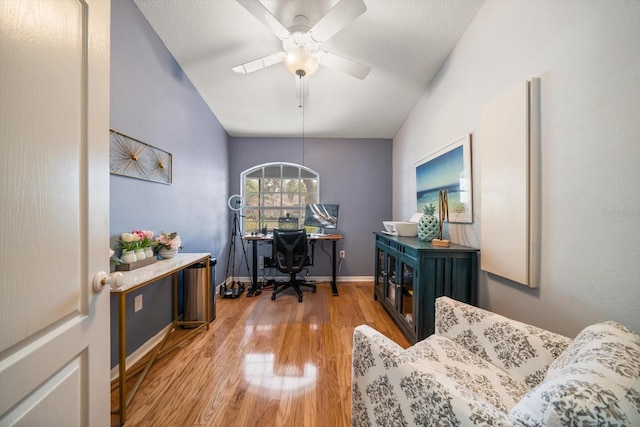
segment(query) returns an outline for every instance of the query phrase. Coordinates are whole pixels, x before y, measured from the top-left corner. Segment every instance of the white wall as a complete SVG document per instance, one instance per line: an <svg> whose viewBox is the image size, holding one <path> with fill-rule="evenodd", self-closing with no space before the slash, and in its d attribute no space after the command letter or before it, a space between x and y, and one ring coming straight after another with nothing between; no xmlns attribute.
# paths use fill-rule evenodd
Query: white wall
<svg viewBox="0 0 640 427"><path fill-rule="evenodd" d="M480 132L480 112L486 103L531 77L540 77L542 85L542 248L540 289L530 289L480 272L479 306L570 336L590 323L612 319L640 332L640 112L640 1L604 1L488 1L479 12L394 139L393 163L393 216L397 219L408 219L415 209L414 180L414 162L454 141L466 132L473 132L474 223L470 225L451 224L451 241L476 247L492 236L480 236L480 185L482 166L478 161L482 139Z"/></svg>

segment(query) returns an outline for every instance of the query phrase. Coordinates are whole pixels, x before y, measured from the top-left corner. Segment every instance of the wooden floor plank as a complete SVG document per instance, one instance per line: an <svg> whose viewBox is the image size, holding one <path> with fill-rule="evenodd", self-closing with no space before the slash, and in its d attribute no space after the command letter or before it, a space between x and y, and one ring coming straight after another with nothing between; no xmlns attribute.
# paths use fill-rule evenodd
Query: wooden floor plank
<svg viewBox="0 0 640 427"><path fill-rule="evenodd" d="M218 299L216 306L217 317L208 330L198 334L178 349L167 354L154 365L128 409L126 426L195 426L280 427L297 426L314 427L350 425L351 389L351 361L353 328L361 324L367 324L381 331L404 347L410 345L383 307L373 299L373 284L369 282L340 284L340 296L333 296L329 283L318 283L316 293L305 290L302 304L294 293L283 292L272 302L270 290L250 298L243 295L236 299ZM112 393L112 402L117 402L117 388ZM118 426L117 417L113 416L111 426ZM175 340L185 331L177 331Z"/></svg>

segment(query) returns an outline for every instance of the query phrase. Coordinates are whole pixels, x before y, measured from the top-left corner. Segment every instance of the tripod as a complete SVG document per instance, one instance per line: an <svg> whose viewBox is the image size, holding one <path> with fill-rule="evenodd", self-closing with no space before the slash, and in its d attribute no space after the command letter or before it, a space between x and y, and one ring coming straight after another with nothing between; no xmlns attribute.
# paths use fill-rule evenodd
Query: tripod
<svg viewBox="0 0 640 427"><path fill-rule="evenodd" d="M229 269L231 265L232 282L230 287L228 288L225 282L220 288L220 295L224 298L238 298L241 293L245 291L245 286L238 280L236 285L236 271L235 267L236 257L236 239L239 238L243 255L249 276L250 274L248 259L244 243L239 233L240 227L239 219L240 215L238 213L241 200L235 200L236 208L232 208L234 211L234 215L229 250L227 261L226 272L225 277L229 277ZM238 268L242 265L240 264Z"/></svg>

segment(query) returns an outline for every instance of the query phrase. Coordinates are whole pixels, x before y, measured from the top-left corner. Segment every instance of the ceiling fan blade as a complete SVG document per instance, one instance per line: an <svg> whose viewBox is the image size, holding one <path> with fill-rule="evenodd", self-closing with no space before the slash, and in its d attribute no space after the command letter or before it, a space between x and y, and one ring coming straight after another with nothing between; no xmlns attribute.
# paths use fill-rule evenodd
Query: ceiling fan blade
<svg viewBox="0 0 640 427"><path fill-rule="evenodd" d="M286 54L283 52L278 52L246 63L231 68L233 71L240 74L247 74L270 66L278 63L282 62Z"/></svg>
<svg viewBox="0 0 640 427"><path fill-rule="evenodd" d="M317 42L324 42L341 30L349 23L354 20L365 12L367 8L363 0L340 0L332 9L331 8L310 31L312 38Z"/></svg>
<svg viewBox="0 0 640 427"><path fill-rule="evenodd" d="M316 55L321 65L340 71L362 80L367 77L371 69L370 66L360 63L326 51L319 51Z"/></svg>
<svg viewBox="0 0 640 427"><path fill-rule="evenodd" d="M264 25L269 28L269 30L279 38L284 39L290 37L290 33L258 0L238 0L236 1Z"/></svg>

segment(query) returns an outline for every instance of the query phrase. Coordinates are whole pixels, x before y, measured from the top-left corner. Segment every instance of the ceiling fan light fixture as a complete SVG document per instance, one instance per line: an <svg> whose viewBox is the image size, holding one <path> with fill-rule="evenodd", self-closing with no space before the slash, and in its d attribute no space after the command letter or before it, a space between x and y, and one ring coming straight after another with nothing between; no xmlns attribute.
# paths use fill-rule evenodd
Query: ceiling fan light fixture
<svg viewBox="0 0 640 427"><path fill-rule="evenodd" d="M295 46L289 50L284 59L284 63L287 69L292 73L299 76L310 76L318 69L319 63L317 58L303 46Z"/></svg>

